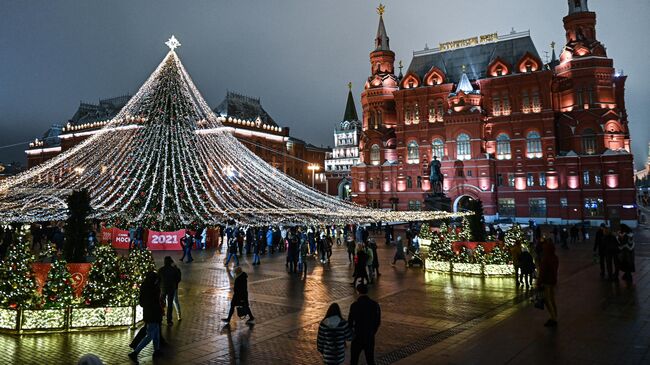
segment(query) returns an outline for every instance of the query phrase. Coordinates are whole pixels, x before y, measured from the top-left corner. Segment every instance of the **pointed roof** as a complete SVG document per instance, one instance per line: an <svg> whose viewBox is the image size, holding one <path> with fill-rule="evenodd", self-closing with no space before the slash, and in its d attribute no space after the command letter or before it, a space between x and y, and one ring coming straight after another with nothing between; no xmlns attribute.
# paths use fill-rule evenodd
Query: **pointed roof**
<svg viewBox="0 0 650 365"><path fill-rule="evenodd" d="M466 73L463 73L455 91L456 94L462 91L466 94L468 94L474 92L474 89Z"/></svg>
<svg viewBox="0 0 650 365"><path fill-rule="evenodd" d="M225 118L214 114L198 90L173 48L138 91L112 120L82 142L51 159L19 175L0 181L0 222L60 221L67 218L68 210L66 199L73 190L88 190L92 212L91 218L102 220L109 226L124 227L136 223L150 229L168 231L189 227L213 225L231 221L241 224L259 225L336 224L372 222L422 221L446 218L459 215L445 212L388 212L362 207L312 189L293 179L267 163L241 143L223 123Z"/></svg>
<svg viewBox="0 0 650 365"><path fill-rule="evenodd" d="M348 84L349 88L349 92L348 93L346 106L344 114L343 121L359 121L353 96L351 89L351 83Z"/></svg>
<svg viewBox="0 0 650 365"><path fill-rule="evenodd" d="M389 38L386 31L383 19L383 10L381 15L380 13L379 23L377 33L375 40L375 51L390 51L389 42Z"/></svg>

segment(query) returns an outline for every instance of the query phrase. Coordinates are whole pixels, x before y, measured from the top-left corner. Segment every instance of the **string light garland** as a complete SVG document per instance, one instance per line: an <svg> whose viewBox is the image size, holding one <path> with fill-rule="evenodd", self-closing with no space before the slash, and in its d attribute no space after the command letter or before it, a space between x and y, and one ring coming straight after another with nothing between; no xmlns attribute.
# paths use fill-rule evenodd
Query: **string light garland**
<svg viewBox="0 0 650 365"><path fill-rule="evenodd" d="M400 212L371 209L343 201L315 190L280 172L249 150L232 135L232 129L224 126L225 118L214 114L197 89L175 52L180 43L173 37L167 42L170 51L138 91L117 115L99 130L88 135L84 141L55 157L23 173L0 182L0 221L23 222L62 220L68 215L64 197L74 190L88 189L94 217L122 227L137 221L148 229L171 230L190 225L213 225L232 220L240 224L263 225L332 224L425 221L468 215L436 211Z"/></svg>

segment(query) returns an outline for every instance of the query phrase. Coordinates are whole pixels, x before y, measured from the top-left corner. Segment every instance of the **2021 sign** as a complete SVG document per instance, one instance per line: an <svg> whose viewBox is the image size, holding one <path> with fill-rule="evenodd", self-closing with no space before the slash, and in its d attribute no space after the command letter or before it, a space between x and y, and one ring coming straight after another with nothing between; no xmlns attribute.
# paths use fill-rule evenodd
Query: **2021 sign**
<svg viewBox="0 0 650 365"><path fill-rule="evenodd" d="M178 237L175 235L168 234L164 235L151 235L151 243L154 244L177 244L178 242Z"/></svg>

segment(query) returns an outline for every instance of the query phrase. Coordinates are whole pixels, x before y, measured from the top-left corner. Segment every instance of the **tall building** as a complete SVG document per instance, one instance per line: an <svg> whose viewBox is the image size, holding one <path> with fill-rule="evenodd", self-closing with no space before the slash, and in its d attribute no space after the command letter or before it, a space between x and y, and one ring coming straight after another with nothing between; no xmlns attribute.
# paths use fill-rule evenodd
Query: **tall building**
<svg viewBox="0 0 650 365"><path fill-rule="evenodd" d="M322 173L315 175L308 169L309 165L324 166L325 154L330 150L309 144L304 141L291 136L289 128L280 127L261 105L260 99L228 91L224 99L213 111L224 118L223 124L242 142L252 151L274 167L292 177L308 185L312 185L320 190L325 191L325 179ZM116 115L131 99L130 94L114 98L101 100L96 104L82 102L76 112L64 127L55 124L45 133L43 137L32 142L26 152L28 160L28 167L33 167L71 148L98 131Z"/></svg>
<svg viewBox="0 0 650 365"><path fill-rule="evenodd" d="M359 137L362 125L359 120L353 96L351 90L351 82L347 85L349 89L346 106L343 118L338 124L334 131L334 149L326 156L325 165L325 175L327 179L327 193L338 196L340 198L346 200L350 199L351 187L352 187L351 168L359 163Z"/></svg>
<svg viewBox="0 0 650 365"><path fill-rule="evenodd" d="M429 163L435 157L441 160L445 194L452 199L454 211L463 211L471 199L482 199L487 220L511 218L541 222L620 221L635 225L633 162L624 93L626 77L615 71L613 62L596 36L596 14L588 9L587 0L569 0L569 12L563 19L567 42L557 59L554 48L551 61L544 65L528 31L504 35L490 34L440 44L437 48L415 51L405 75L395 75L394 66L395 54L391 51L381 8L374 50L370 54L371 75L366 82L361 101L363 108L363 131L360 144L360 164L352 168L354 201L360 204L397 210L423 210L423 201L429 189Z"/></svg>

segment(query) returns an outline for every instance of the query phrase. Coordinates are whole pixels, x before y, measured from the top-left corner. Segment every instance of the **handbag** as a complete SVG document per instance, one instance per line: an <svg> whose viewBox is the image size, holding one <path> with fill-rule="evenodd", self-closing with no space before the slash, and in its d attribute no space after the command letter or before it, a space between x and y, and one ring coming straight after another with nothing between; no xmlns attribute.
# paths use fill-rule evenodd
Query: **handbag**
<svg viewBox="0 0 650 365"><path fill-rule="evenodd" d="M542 310L544 309L544 293L542 288L538 288L534 293L532 299L531 299L535 308Z"/></svg>

